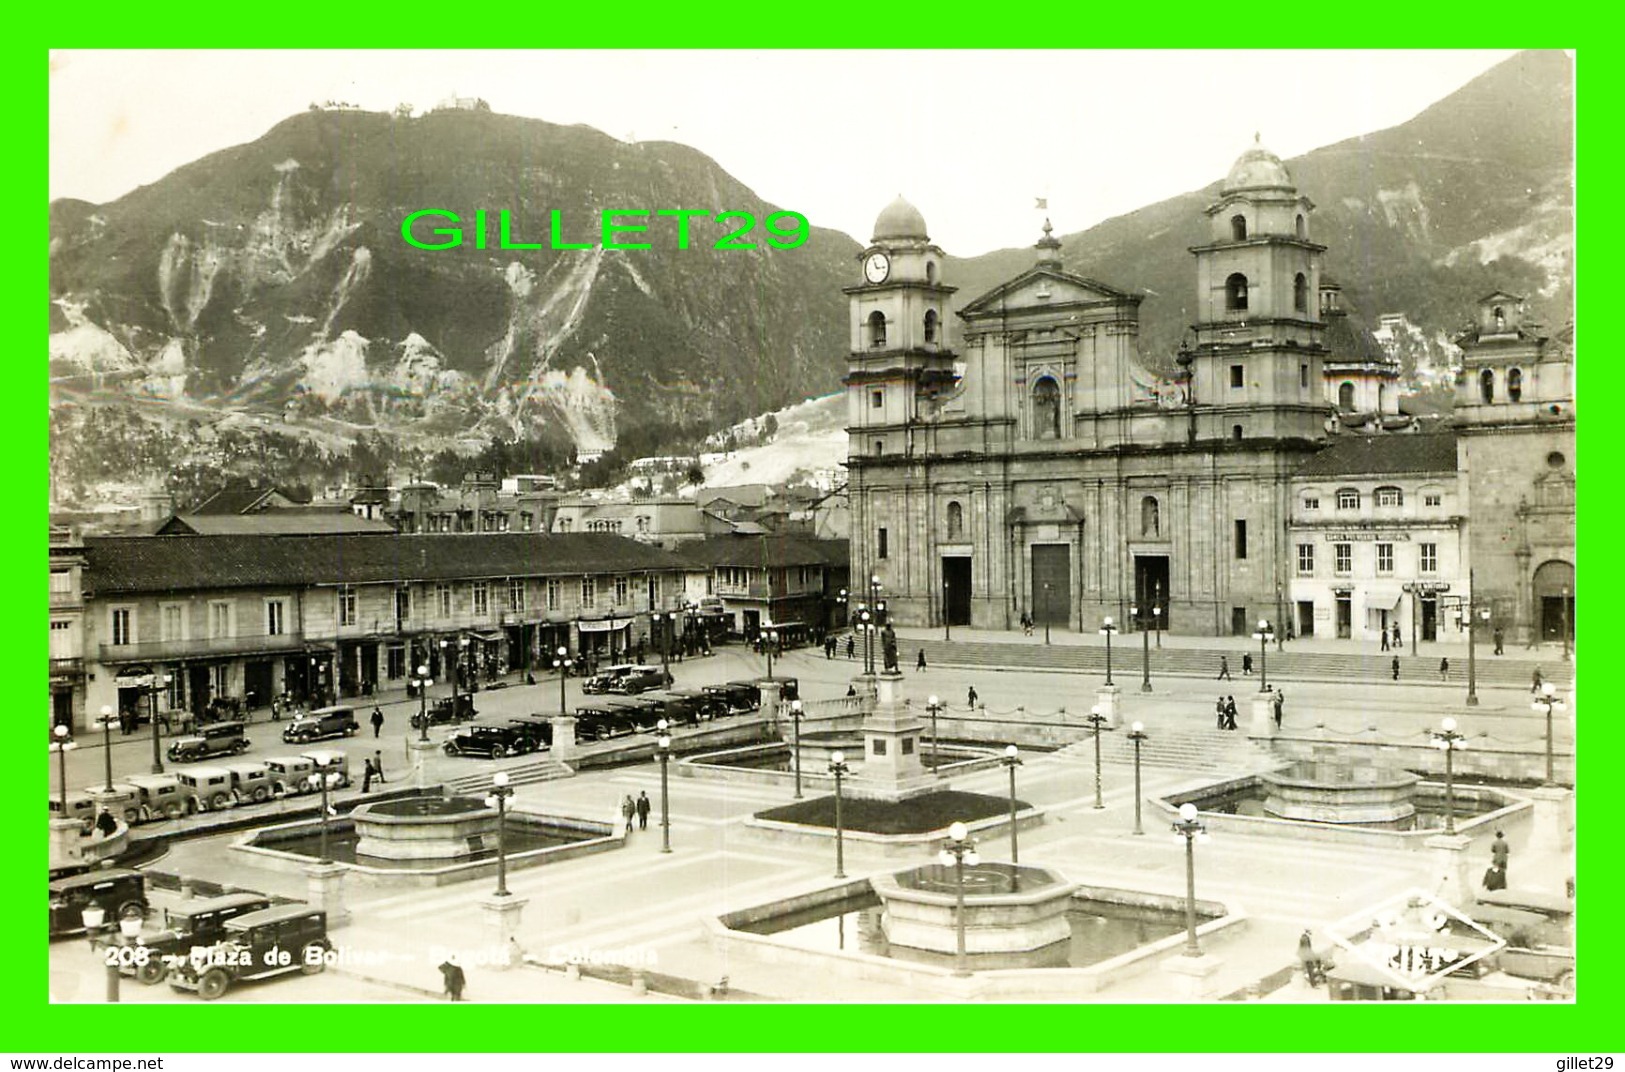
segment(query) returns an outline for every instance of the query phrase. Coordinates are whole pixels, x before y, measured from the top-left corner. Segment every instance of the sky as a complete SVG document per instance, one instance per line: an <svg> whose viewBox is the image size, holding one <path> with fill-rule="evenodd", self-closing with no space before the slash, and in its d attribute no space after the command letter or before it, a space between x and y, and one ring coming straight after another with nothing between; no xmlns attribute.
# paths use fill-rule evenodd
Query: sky
<svg viewBox="0 0 1625 1072"><path fill-rule="evenodd" d="M482 97L498 112L592 126L621 140L672 140L700 149L764 199L866 242L877 212L901 192L922 211L934 242L960 257L1033 242L1044 214L1062 235L1218 180L1256 135L1282 158L1403 122L1509 56L1512 51L968 51L642 52L142 51L53 51L50 64L50 196L108 202L208 153L252 140L313 101L342 100L381 112L404 102L423 110L452 95Z"/></svg>

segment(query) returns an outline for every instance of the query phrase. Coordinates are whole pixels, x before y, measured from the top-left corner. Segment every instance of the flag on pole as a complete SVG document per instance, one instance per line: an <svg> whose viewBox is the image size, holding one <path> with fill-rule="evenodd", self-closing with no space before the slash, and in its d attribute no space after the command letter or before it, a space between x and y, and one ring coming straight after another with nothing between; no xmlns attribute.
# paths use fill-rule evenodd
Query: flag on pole
<svg viewBox="0 0 1625 1072"><path fill-rule="evenodd" d="M1035 199L1035 208L1040 210L1047 209L1047 198L1039 197Z"/></svg>

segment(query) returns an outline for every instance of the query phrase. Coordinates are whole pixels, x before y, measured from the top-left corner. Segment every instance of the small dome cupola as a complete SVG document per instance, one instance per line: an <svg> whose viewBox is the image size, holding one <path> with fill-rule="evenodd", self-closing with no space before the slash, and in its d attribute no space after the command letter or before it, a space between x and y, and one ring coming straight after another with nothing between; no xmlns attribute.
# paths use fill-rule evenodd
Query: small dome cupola
<svg viewBox="0 0 1625 1072"><path fill-rule="evenodd" d="M1280 159L1261 144L1255 134L1255 144L1247 149L1235 162L1220 189L1224 193L1252 189L1295 188L1291 175Z"/></svg>
<svg viewBox="0 0 1625 1072"><path fill-rule="evenodd" d="M882 210L875 222L871 241L877 243L887 240L908 240L925 242L930 240L922 214L900 195Z"/></svg>
<svg viewBox="0 0 1625 1072"><path fill-rule="evenodd" d="M1058 269L1062 267L1061 250L1062 243L1052 235L1052 226L1050 220L1046 218L1042 228L1043 234L1034 247L1037 252L1037 258L1036 263L1040 266L1054 267Z"/></svg>

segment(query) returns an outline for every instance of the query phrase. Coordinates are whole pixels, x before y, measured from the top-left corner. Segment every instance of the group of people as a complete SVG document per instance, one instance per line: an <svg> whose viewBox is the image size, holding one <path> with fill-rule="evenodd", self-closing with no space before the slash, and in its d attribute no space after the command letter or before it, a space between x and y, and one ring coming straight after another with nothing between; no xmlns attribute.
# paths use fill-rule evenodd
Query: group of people
<svg viewBox="0 0 1625 1072"><path fill-rule="evenodd" d="M1238 714L1236 702L1233 696L1219 695L1216 705L1217 730L1238 730L1237 718ZM1282 726L1284 711L1284 692L1278 688L1269 693L1275 724L1278 730Z"/></svg>
<svg viewBox="0 0 1625 1072"><path fill-rule="evenodd" d="M634 819L639 830L646 830L651 809L651 802L648 797L646 791L641 791L636 799L629 794L624 797L620 809L625 825L625 832L629 835L633 829Z"/></svg>
<svg viewBox="0 0 1625 1072"><path fill-rule="evenodd" d="M1221 654L1219 670L1215 680L1234 680L1229 665L1227 656ZM1244 676L1250 676L1253 671L1253 660L1250 653L1244 653L1242 659L1242 668Z"/></svg>
<svg viewBox="0 0 1625 1072"><path fill-rule="evenodd" d="M381 751L375 750L372 758L364 758L363 793L370 792L371 785L375 781L382 785L386 781L382 767Z"/></svg>

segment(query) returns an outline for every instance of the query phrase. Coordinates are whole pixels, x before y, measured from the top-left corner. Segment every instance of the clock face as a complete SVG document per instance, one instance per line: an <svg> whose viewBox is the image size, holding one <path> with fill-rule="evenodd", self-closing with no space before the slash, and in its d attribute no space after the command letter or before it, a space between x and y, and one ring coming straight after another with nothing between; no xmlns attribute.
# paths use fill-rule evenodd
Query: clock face
<svg viewBox="0 0 1625 1072"><path fill-rule="evenodd" d="M890 264L889 259L884 253L876 252L868 257L864 263L864 276L870 283L877 284L882 282L888 277Z"/></svg>

